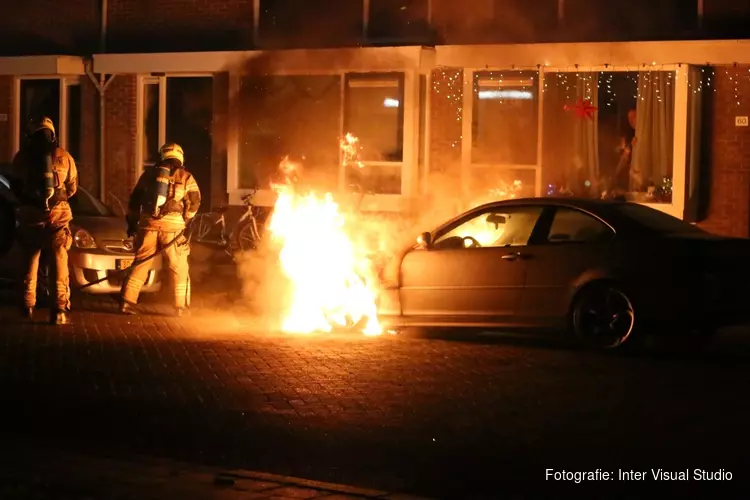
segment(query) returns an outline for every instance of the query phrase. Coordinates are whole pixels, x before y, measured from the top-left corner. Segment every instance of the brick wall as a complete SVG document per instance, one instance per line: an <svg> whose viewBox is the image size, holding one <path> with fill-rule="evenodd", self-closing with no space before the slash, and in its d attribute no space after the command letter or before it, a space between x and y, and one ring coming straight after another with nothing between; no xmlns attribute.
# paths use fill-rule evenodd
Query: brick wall
<svg viewBox="0 0 750 500"><path fill-rule="evenodd" d="M253 26L253 15L252 0L109 0L107 44L107 52L150 52L236 50L250 48L252 42Z"/></svg>
<svg viewBox="0 0 750 500"><path fill-rule="evenodd" d="M94 84L85 74L80 80L81 90L81 141L79 158L75 158L79 172L79 183L95 196L99 194L99 182L98 139L99 135L98 116L98 93Z"/></svg>
<svg viewBox="0 0 750 500"><path fill-rule="evenodd" d="M211 192L204 195L207 203L207 208L228 204L227 181L227 145L229 98L229 80L228 73L219 73L214 76L213 83L213 119L212 123Z"/></svg>
<svg viewBox="0 0 750 500"><path fill-rule="evenodd" d="M13 143L13 128L12 126L14 118L13 93L13 77L9 76L0 76L0 114L6 114L8 119L4 122L0 122L0 163L6 163L11 162L15 153Z"/></svg>
<svg viewBox="0 0 750 500"><path fill-rule="evenodd" d="M702 158L703 173L702 178L703 216L700 225L710 231L732 236L748 236L750 230L750 127L735 127L735 116L750 116L750 66L736 68L732 67L714 68L712 78L713 91L704 83L704 94Z"/></svg>
<svg viewBox="0 0 750 500"><path fill-rule="evenodd" d="M432 71L432 88L429 89L431 102L429 125L430 129L430 142L429 146L430 158L430 177L437 175L455 176L460 175L462 123L460 118L461 114L463 82L463 70L454 68L440 68Z"/></svg>
<svg viewBox="0 0 750 500"><path fill-rule="evenodd" d="M106 199L113 207L118 208L114 197L126 204L130 192L137 180L135 176L136 116L136 75L118 75L106 89L106 119L105 144L106 176L105 181Z"/></svg>
<svg viewBox="0 0 750 500"><path fill-rule="evenodd" d="M85 55L93 53L98 45L100 20L99 10L100 0L67 0L63 2L52 0L22 0L24 1L3 2L3 10L0 19L0 31L3 35L0 41L0 56L48 54Z"/></svg>

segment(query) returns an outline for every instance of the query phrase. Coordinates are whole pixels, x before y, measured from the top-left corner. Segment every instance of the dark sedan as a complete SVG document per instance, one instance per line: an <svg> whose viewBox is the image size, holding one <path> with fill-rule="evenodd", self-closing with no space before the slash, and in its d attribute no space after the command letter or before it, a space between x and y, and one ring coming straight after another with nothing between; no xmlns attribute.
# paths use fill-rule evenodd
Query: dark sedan
<svg viewBox="0 0 750 500"><path fill-rule="evenodd" d="M631 344L644 332L708 335L719 327L750 322L750 239L720 237L657 210L633 203L569 198L532 198L496 202L477 207L420 236L420 243L403 255L397 284L381 312L387 324L417 326L530 327L569 331L585 344L608 348Z"/></svg>

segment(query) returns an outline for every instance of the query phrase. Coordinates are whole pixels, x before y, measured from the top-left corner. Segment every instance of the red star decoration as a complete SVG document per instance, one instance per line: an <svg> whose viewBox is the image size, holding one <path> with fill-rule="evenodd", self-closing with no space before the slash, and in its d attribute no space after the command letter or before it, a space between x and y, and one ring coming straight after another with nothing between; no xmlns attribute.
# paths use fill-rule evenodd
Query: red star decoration
<svg viewBox="0 0 750 500"><path fill-rule="evenodd" d="M566 105L564 106L564 110L567 111L573 110L578 118L585 119L583 118L594 119L594 114L598 108L594 106L592 106L590 100L584 100L579 98L574 106Z"/></svg>

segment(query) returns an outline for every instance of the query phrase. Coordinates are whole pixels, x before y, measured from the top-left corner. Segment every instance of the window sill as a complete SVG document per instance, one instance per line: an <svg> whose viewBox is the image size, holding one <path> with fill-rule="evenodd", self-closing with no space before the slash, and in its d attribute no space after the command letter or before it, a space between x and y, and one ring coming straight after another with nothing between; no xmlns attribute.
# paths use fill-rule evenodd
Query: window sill
<svg viewBox="0 0 750 500"><path fill-rule="evenodd" d="M369 212L402 212L408 209L409 199L402 195L365 195L359 208L360 211ZM255 195L252 201L255 206L264 207L273 207L276 201L277 197L276 193L271 190L258 190ZM242 205L242 197L252 191L248 189L239 189L229 193L229 205ZM340 198L340 203L344 204L347 194Z"/></svg>

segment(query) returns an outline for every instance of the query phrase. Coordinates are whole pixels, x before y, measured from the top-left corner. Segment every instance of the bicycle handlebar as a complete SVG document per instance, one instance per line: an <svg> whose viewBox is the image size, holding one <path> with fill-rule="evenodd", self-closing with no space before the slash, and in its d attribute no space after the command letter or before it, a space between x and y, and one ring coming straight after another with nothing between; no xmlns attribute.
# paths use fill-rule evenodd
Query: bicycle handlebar
<svg viewBox="0 0 750 500"><path fill-rule="evenodd" d="M252 198L256 195L258 190L256 189L251 189L249 193L241 197L242 202L247 205L250 205L251 203Z"/></svg>

